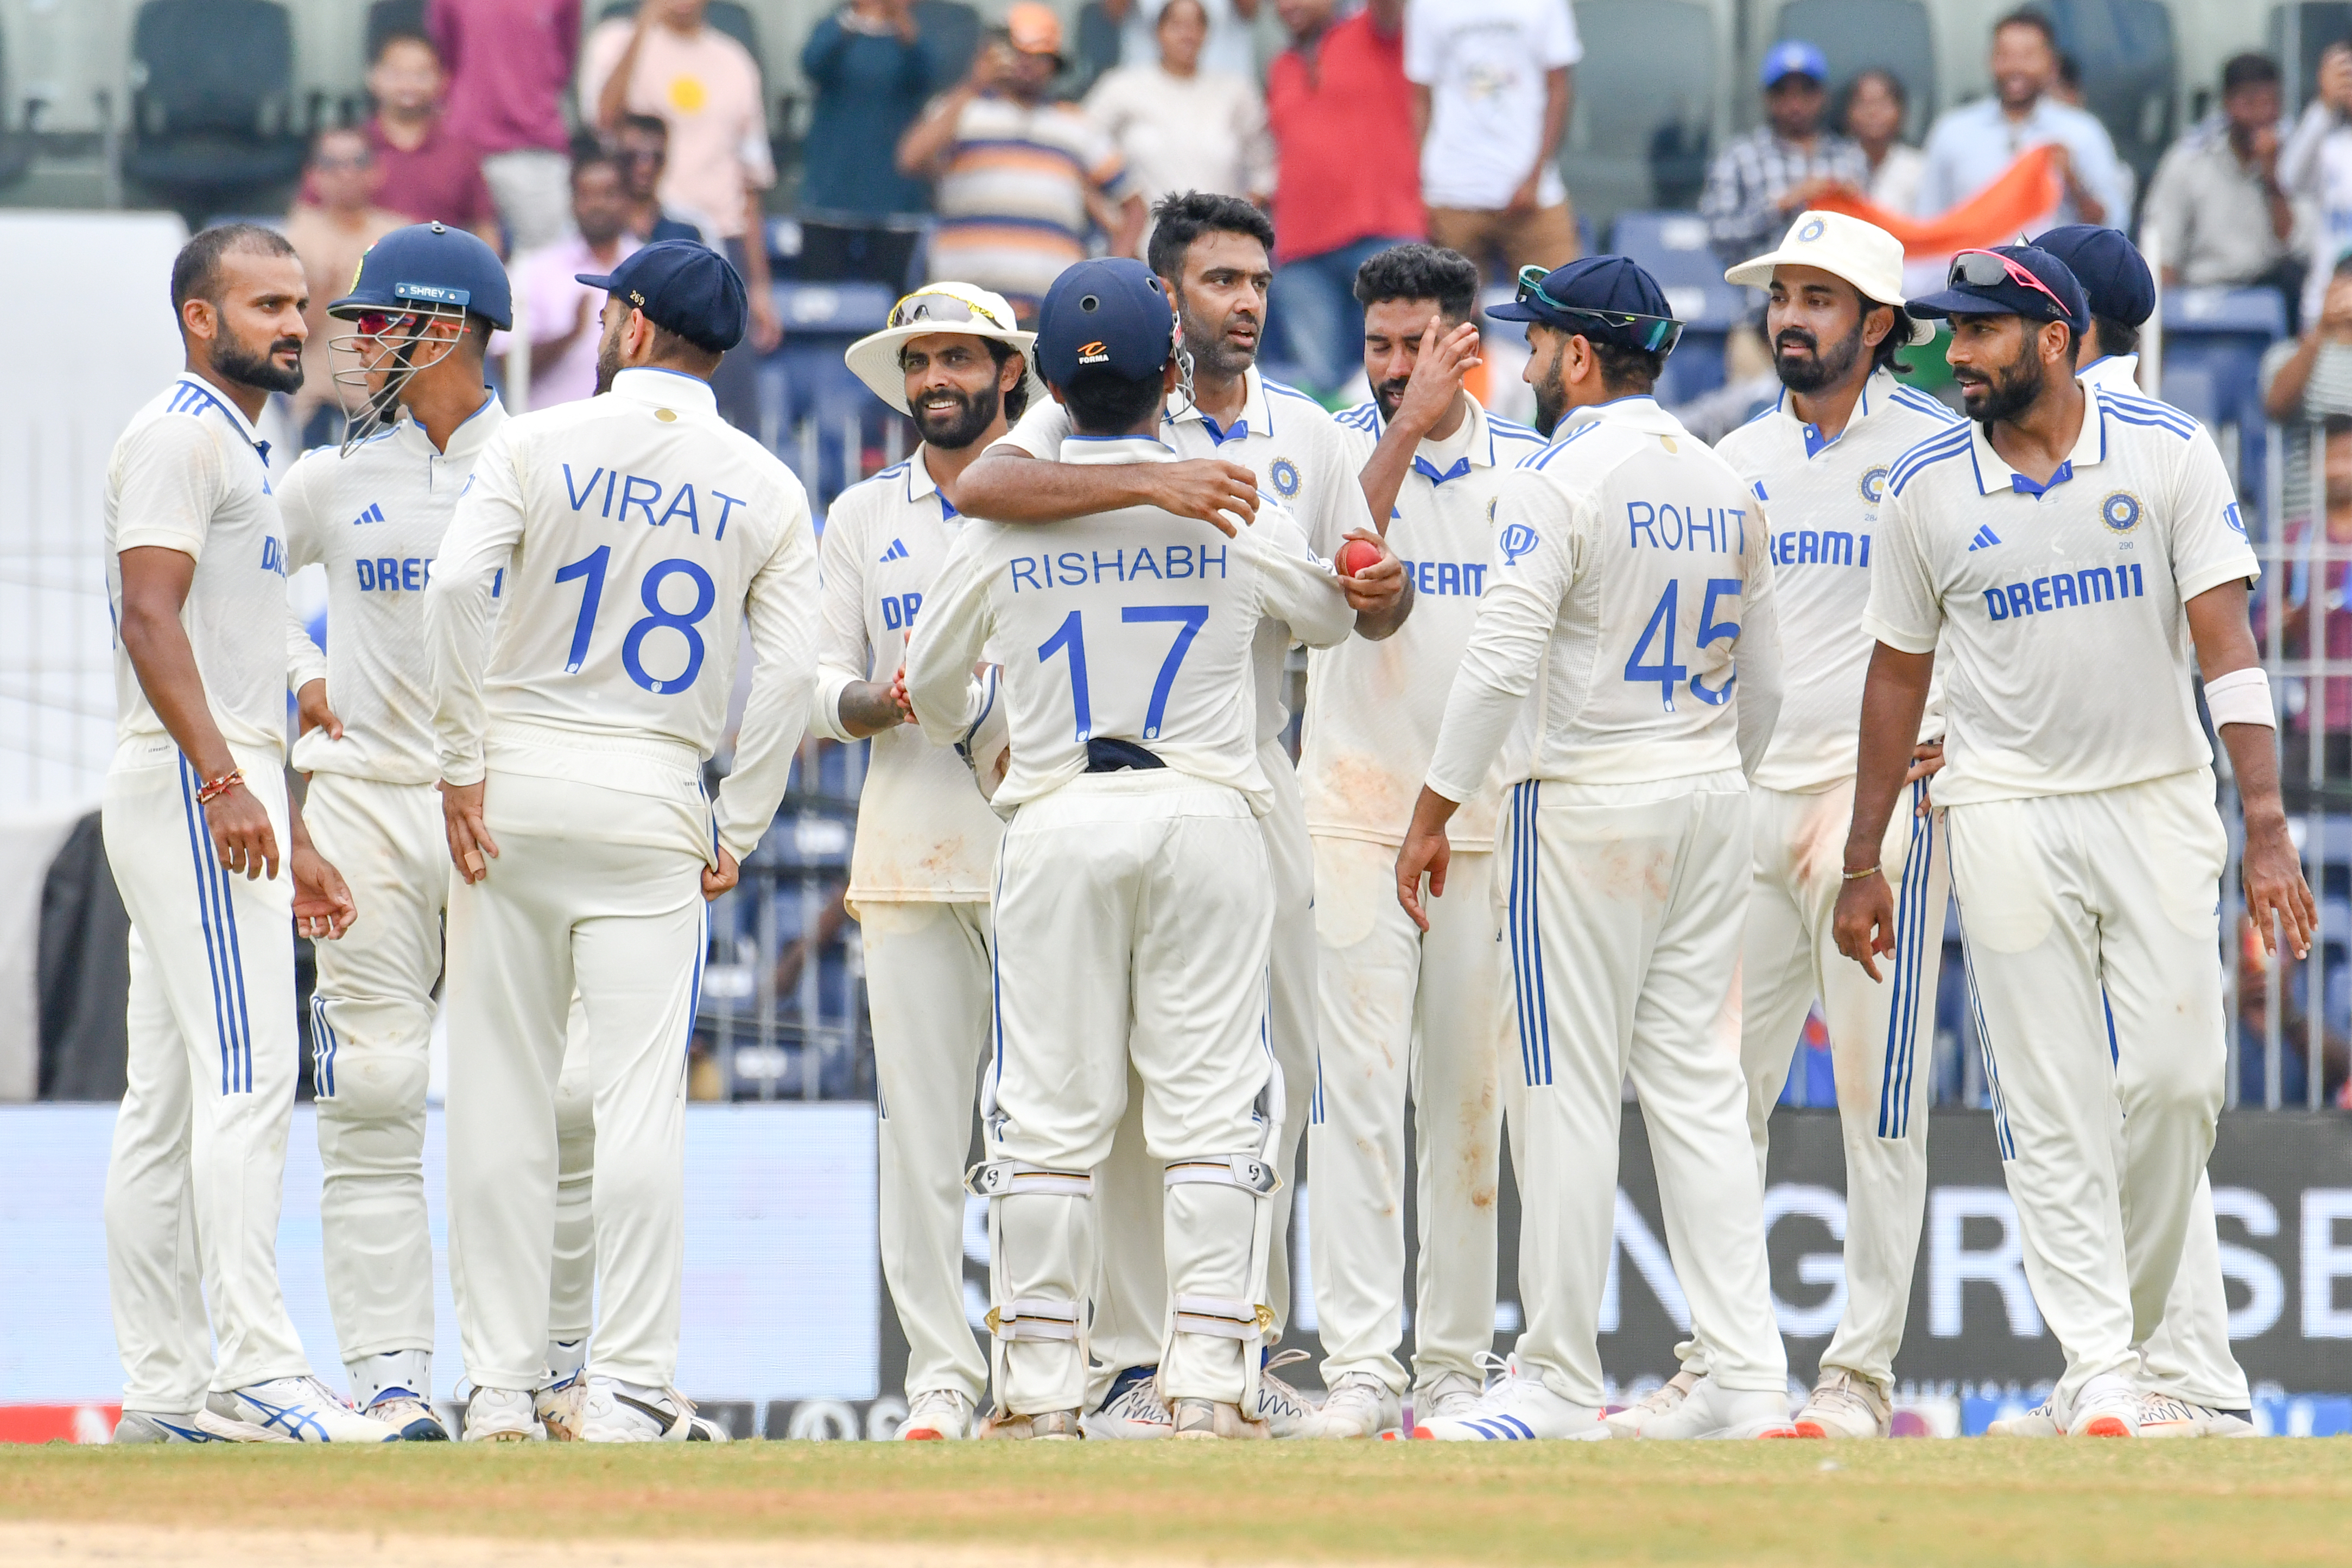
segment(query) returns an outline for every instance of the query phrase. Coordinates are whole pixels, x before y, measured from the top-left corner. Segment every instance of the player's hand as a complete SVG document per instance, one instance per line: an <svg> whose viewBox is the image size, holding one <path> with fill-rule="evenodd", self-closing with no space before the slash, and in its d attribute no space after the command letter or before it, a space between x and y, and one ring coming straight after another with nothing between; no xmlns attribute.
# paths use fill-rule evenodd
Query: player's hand
<svg viewBox="0 0 2352 1568"><path fill-rule="evenodd" d="M1869 876L1843 883L1833 913L1833 932L1839 951L1861 965L1874 983L1882 979L1874 956L1894 951L1896 911L1894 896L1884 874L1874 870Z"/></svg>
<svg viewBox="0 0 2352 1568"><path fill-rule="evenodd" d="M280 855L273 826L265 807L247 786L238 782L203 805L208 831L221 864L232 873L243 873L249 880L265 876L274 880L278 873Z"/></svg>
<svg viewBox="0 0 2352 1568"><path fill-rule="evenodd" d="M325 679L318 678L303 684L298 694L298 738L314 729L324 729L331 740L340 740L343 735L343 724L329 705Z"/></svg>
<svg viewBox="0 0 2352 1568"><path fill-rule="evenodd" d="M1424 437L1453 406L1468 370L1482 365L1480 335L1475 323L1465 322L1439 338L1439 319L1433 316L1423 330L1414 367L1392 424Z"/></svg>
<svg viewBox="0 0 2352 1568"><path fill-rule="evenodd" d="M443 781L437 786L444 799L445 829L454 867L467 886L487 878L487 860L499 858L500 852L484 822L485 781L462 786Z"/></svg>
<svg viewBox="0 0 2352 1568"><path fill-rule="evenodd" d="M2317 928L2315 906L2283 814L2265 821L2249 819L2241 868L2248 915L2268 954L2276 954L2278 943L2272 918L2274 914L2288 947L2297 960L2308 957L2312 933Z"/></svg>
<svg viewBox="0 0 2352 1568"><path fill-rule="evenodd" d="M1370 543L1381 551L1381 559L1350 576L1339 579L1349 606L1360 615L1382 616L1394 610L1407 584L1403 567L1382 536L1370 529L1351 529L1344 538Z"/></svg>
<svg viewBox="0 0 2352 1568"><path fill-rule="evenodd" d="M1246 467L1219 459L1193 459L1148 466L1146 484L1150 503L1171 513L1209 522L1229 537L1236 536L1236 517L1242 525L1254 524L1259 503L1256 475Z"/></svg>
<svg viewBox="0 0 2352 1568"><path fill-rule="evenodd" d="M735 858L722 847L718 850L719 863L715 868L706 865L701 873L701 890L706 901L710 901L735 887L740 880L740 867Z"/></svg>
<svg viewBox="0 0 2352 1568"><path fill-rule="evenodd" d="M879 734L890 728L916 722L904 688L903 666L890 682L853 681L843 686L837 709L843 727L861 738Z"/></svg>
<svg viewBox="0 0 2352 1568"><path fill-rule="evenodd" d="M1521 216L1538 210L1540 181L1546 163L1546 160L1538 160L1538 163L1514 190L1505 208L1506 213L1512 216Z"/></svg>
<svg viewBox="0 0 2352 1568"><path fill-rule="evenodd" d="M1400 850L1396 868L1397 894L1402 906L1424 934L1430 930L1430 922L1422 902L1421 883L1426 874L1430 897L1443 896L1450 858L1450 841L1443 826L1432 831L1415 825Z"/></svg>
<svg viewBox="0 0 2352 1568"><path fill-rule="evenodd" d="M772 297L754 291L749 297L750 321L748 337L751 347L760 353L769 352L780 344L783 336L782 325Z"/></svg>
<svg viewBox="0 0 2352 1568"><path fill-rule="evenodd" d="M356 906L344 879L336 869L306 841L295 845L288 858L292 886L292 911L296 934L314 940L340 938L356 920Z"/></svg>
<svg viewBox="0 0 2352 1568"><path fill-rule="evenodd" d="M1912 763L1905 777L1906 785L1931 779L1945 767L1944 746L1941 738L1920 743L1915 747ZM1924 793L1915 810L1915 816L1926 817L1933 809L1932 799Z"/></svg>

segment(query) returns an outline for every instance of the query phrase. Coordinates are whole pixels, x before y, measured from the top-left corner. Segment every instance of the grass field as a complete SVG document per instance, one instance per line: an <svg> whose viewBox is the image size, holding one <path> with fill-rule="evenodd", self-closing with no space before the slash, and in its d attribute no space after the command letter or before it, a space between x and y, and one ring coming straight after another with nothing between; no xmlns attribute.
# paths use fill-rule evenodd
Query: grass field
<svg viewBox="0 0 2352 1568"><path fill-rule="evenodd" d="M1836 1564L2344 1563L2352 1549L2352 1439L2114 1443L1981 1440L1869 1444L1193 1445L936 1445L746 1443L725 1447L409 1446L383 1449L0 1449L0 1556L52 1563L120 1561L121 1552L26 1556L26 1525L161 1526L214 1541L260 1531L328 1532L362 1542L438 1537L510 1542L599 1543L702 1541L695 1560L822 1562L837 1542L844 1561L922 1564L1455 1563L1485 1565L1570 1562Z"/></svg>

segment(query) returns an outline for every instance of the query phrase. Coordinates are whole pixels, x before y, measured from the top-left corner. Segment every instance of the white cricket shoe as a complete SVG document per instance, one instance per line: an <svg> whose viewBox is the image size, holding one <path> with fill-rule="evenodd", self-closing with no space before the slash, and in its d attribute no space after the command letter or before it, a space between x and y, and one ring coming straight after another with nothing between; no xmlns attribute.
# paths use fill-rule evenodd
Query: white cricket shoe
<svg viewBox="0 0 2352 1568"><path fill-rule="evenodd" d="M894 1436L898 1440L920 1441L961 1440L971 1437L975 1406L960 1389L934 1389L922 1391L913 1396L908 1415Z"/></svg>
<svg viewBox="0 0 2352 1568"><path fill-rule="evenodd" d="M584 1373L575 1372L571 1375L535 1392L532 1396L532 1411L545 1430L546 1438L552 1441L577 1441L582 1406L587 1396Z"/></svg>
<svg viewBox="0 0 2352 1568"><path fill-rule="evenodd" d="M2063 1436L2063 1429L2057 1421L2052 1401L2047 1398L2039 1406L2018 1416L1993 1420L1987 1426L1987 1436L2033 1438L2046 1438Z"/></svg>
<svg viewBox="0 0 2352 1568"><path fill-rule="evenodd" d="M1350 1373L1340 1375L1328 1393L1307 1436L1339 1439L1372 1438L1401 1427L1402 1414L1399 1397L1379 1377L1367 1373Z"/></svg>
<svg viewBox="0 0 2352 1568"><path fill-rule="evenodd" d="M1790 1417L1786 1390L1738 1391L1723 1387L1710 1375L1699 1378L1684 1399L1672 1409L1643 1424L1638 1435L1644 1439L1722 1439L1792 1438L1797 1435Z"/></svg>
<svg viewBox="0 0 2352 1568"><path fill-rule="evenodd" d="M2257 1429L2249 1419L2234 1413L2150 1391L2142 1396L2137 1436L2147 1438L2205 1437L2236 1438L2259 1436Z"/></svg>
<svg viewBox="0 0 2352 1568"><path fill-rule="evenodd" d="M295 1440L283 1434L219 1415L206 1407L200 1407L193 1416L165 1415L134 1411L123 1412L110 1437L110 1444L249 1442L283 1443Z"/></svg>
<svg viewBox="0 0 2352 1568"><path fill-rule="evenodd" d="M1309 1353L1293 1348L1264 1360L1260 1370L1255 1416L1274 1439L1290 1439L1310 1436L1318 1413L1300 1392L1275 1375L1279 1368L1309 1360Z"/></svg>
<svg viewBox="0 0 2352 1568"><path fill-rule="evenodd" d="M448 1433L427 1402L403 1388L386 1391L367 1405L362 1413L393 1427L403 1441L448 1441Z"/></svg>
<svg viewBox="0 0 2352 1568"><path fill-rule="evenodd" d="M1249 1440L1265 1439L1269 1436L1266 1422L1244 1418L1236 1404L1181 1396L1171 1404L1176 1439L1214 1440L1219 1439Z"/></svg>
<svg viewBox="0 0 2352 1568"><path fill-rule="evenodd" d="M215 1414L284 1435L298 1443L379 1443L400 1441L398 1429L353 1410L314 1376L276 1378L209 1396L207 1405Z"/></svg>
<svg viewBox="0 0 2352 1568"><path fill-rule="evenodd" d="M1413 1390L1412 1406L1416 1425L1435 1418L1453 1418L1463 1415L1477 1405L1487 1386L1482 1379L1466 1373L1449 1370ZM1507 1375L1508 1364L1488 1355Z"/></svg>
<svg viewBox="0 0 2352 1568"><path fill-rule="evenodd" d="M506 1442L536 1440L547 1435L534 1406L534 1396L528 1391L477 1386L466 1405L461 1424L461 1438L467 1442L493 1441Z"/></svg>
<svg viewBox="0 0 2352 1568"><path fill-rule="evenodd" d="M2093 1377L2084 1384L2082 1395L2070 1412L2065 1429L2067 1436L2087 1437L2133 1437L2138 1435L2142 1396L2134 1379L2126 1375L2111 1373Z"/></svg>
<svg viewBox="0 0 2352 1568"><path fill-rule="evenodd" d="M587 1380L587 1392L580 1408L577 1440L587 1442L636 1442L710 1440L714 1427L695 1418L693 1403L674 1388L656 1389L593 1374Z"/></svg>
<svg viewBox="0 0 2352 1568"><path fill-rule="evenodd" d="M1080 1413L1076 1408L1023 1415L1000 1415L992 1416L983 1423L980 1436L984 1438L1003 1440L1041 1440L1051 1441L1081 1440L1086 1435L1080 1425Z"/></svg>
<svg viewBox="0 0 2352 1568"><path fill-rule="evenodd" d="M1857 1438L1887 1437L1891 1427L1891 1402L1887 1393L1874 1380L1842 1368L1824 1367L1810 1397L1793 1420L1795 1435L1801 1438Z"/></svg>
<svg viewBox="0 0 2352 1568"><path fill-rule="evenodd" d="M1157 1366L1127 1368L1118 1374L1100 1406L1083 1416L1081 1423L1084 1437L1097 1440L1148 1440L1166 1437L1173 1434L1173 1416L1156 1390Z"/></svg>
<svg viewBox="0 0 2352 1568"><path fill-rule="evenodd" d="M1521 1374L1514 1358L1498 1379L1460 1415L1423 1418L1416 1409L1416 1423L1409 1434L1412 1439L1444 1441L1506 1441L1542 1439L1605 1440L1613 1435L1598 1408L1580 1406L1556 1394L1539 1377Z"/></svg>
<svg viewBox="0 0 2352 1568"><path fill-rule="evenodd" d="M1673 1378L1630 1406L1607 1414L1603 1418L1614 1436L1621 1437L1637 1437L1643 1435L1646 1426L1680 1407L1700 1379L1699 1374L1679 1370Z"/></svg>

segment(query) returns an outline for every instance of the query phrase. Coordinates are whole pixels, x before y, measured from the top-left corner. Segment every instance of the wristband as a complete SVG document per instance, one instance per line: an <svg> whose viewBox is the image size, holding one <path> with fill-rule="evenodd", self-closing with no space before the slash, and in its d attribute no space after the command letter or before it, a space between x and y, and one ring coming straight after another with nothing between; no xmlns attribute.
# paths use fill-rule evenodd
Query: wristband
<svg viewBox="0 0 2352 1568"><path fill-rule="evenodd" d="M202 783L197 791L197 800L200 805L207 803L230 789L245 783L241 769L233 768L230 771L214 779Z"/></svg>
<svg viewBox="0 0 2352 1568"><path fill-rule="evenodd" d="M1862 881L1879 873L1881 870L1881 863L1875 862L1868 867L1853 871L1843 871L1841 876L1842 882L1850 883Z"/></svg>
<svg viewBox="0 0 2352 1568"><path fill-rule="evenodd" d="M2206 704L2216 729L2226 724L2243 724L2276 728L2276 721L2267 673L2258 666L2250 666L2214 677L2205 683Z"/></svg>

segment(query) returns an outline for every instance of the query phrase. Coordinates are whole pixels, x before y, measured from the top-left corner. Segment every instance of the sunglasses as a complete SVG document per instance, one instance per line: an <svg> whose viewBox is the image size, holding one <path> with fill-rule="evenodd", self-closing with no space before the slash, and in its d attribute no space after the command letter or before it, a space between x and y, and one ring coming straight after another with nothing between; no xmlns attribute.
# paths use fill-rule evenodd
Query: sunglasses
<svg viewBox="0 0 2352 1568"><path fill-rule="evenodd" d="M1963 284L1979 288L1995 287L2006 279L2031 289L2049 300L2057 319L2071 320L2074 313L2032 272L2012 259L1990 250L1976 249L1958 252L1954 257L1946 280L1948 287Z"/></svg>
<svg viewBox="0 0 2352 1568"><path fill-rule="evenodd" d="M383 336L397 325L415 319L413 313L391 313L381 311L362 311L350 319L358 336L373 338Z"/></svg>
<svg viewBox="0 0 2352 1568"><path fill-rule="evenodd" d="M1646 351L1670 354L1681 337L1685 323L1672 319L1634 313L1607 311L1559 302L1543 290L1542 282L1550 270L1539 265L1530 265L1519 270L1516 300L1523 304L1532 299L1548 310L1595 319L1609 327L1635 335L1637 346Z"/></svg>
<svg viewBox="0 0 2352 1568"><path fill-rule="evenodd" d="M920 323L947 328L961 325L972 325L998 330L1009 329L1012 323L998 320L988 312L955 296L940 293L919 292L898 299L887 319L887 328L895 329Z"/></svg>

